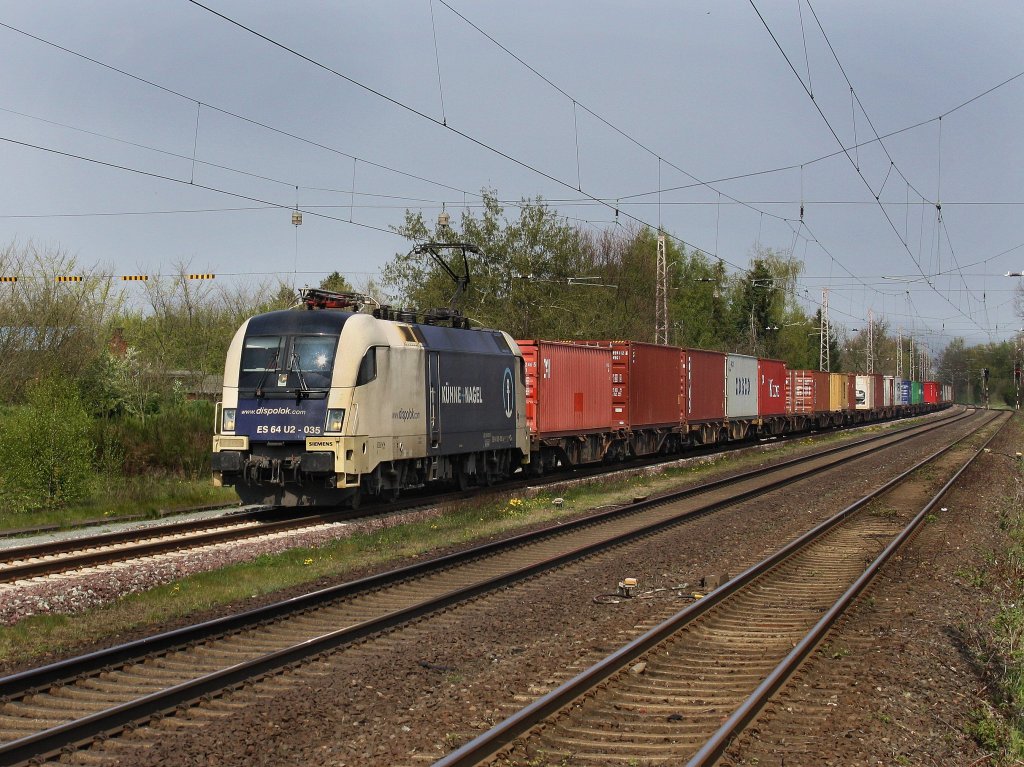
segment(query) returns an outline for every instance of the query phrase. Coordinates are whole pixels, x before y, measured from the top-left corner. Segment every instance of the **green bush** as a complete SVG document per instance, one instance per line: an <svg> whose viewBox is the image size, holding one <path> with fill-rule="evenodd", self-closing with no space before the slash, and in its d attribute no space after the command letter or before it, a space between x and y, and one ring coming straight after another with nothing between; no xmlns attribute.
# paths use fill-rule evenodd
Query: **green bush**
<svg viewBox="0 0 1024 767"><path fill-rule="evenodd" d="M93 489L94 475L92 467L93 447L90 437L90 419L79 399L76 389L54 379L33 382L29 389L25 405L8 409L0 420L0 504L11 511L28 511L44 508L58 508L85 499Z"/></svg>
<svg viewBox="0 0 1024 767"><path fill-rule="evenodd" d="M165 405L157 412L144 417L126 417L96 420L93 429L93 438L98 447L97 460L110 473L123 473L132 476L144 474L157 470L183 477L197 477L209 472L214 404L206 401L177 401Z"/></svg>

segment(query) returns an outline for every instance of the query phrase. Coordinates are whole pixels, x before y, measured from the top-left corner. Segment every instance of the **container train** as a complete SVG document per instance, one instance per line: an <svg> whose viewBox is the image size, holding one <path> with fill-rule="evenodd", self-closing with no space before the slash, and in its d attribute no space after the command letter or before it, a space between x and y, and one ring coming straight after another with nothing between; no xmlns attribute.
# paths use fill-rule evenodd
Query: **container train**
<svg viewBox="0 0 1024 767"><path fill-rule="evenodd" d="M923 413L950 405L954 396L949 384L909 381L891 376L791 370L781 360L628 341L578 341L516 340L503 331L444 326L425 318L381 308L371 314L354 311L344 296L308 288L303 293L305 308L254 315L238 329L227 351L222 401L217 406L211 465L215 484L234 487L243 502L281 506L357 504L364 495L395 499L403 489L439 482L486 485L520 471L535 474L564 467L682 451L688 447L784 434Z"/></svg>

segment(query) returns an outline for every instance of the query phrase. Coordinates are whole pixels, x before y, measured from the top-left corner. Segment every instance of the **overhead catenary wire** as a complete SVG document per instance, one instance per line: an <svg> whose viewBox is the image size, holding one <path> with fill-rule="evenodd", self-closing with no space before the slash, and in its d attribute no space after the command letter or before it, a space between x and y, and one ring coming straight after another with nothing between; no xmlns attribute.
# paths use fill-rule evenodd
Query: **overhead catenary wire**
<svg viewBox="0 0 1024 767"><path fill-rule="evenodd" d="M9 137L0 136L0 142L31 149L139 175L214 192L286 210L295 210L291 204L279 203L240 193L181 179L175 177L131 167L65 151L13 139ZM342 218L315 211L298 209L302 212L307 212L314 216L337 221L397 236L402 236L393 230L355 221L347 221Z"/></svg>
<svg viewBox="0 0 1024 767"><path fill-rule="evenodd" d="M353 199L358 195L352 194L353 190L339 190L349 192L352 196L349 201L350 203L350 211L354 207L353 203ZM716 241L715 250L717 253L719 246L717 243L719 226L716 220ZM663 201L665 206L676 204L687 204L685 203L676 203L676 201L670 201L667 200ZM725 204L730 205L739 204L732 200L722 200ZM590 205L595 204L588 200L580 202L583 205ZM207 123L206 115L203 115L203 120L204 130ZM810 240L805 239L805 251L811 242ZM857 143L865 145L871 142L866 140ZM581 185L579 183L579 168L578 170L578 180L577 185ZM307 199L307 195L303 194L303 199ZM835 204L841 204L841 201L835 201ZM719 205L718 212L720 216L721 210ZM202 110L202 105L197 108ZM204 144L207 143L204 136ZM442 120L444 120L444 116L442 114ZM719 204L716 200L715 205ZM268 206L267 205L268 209L272 206ZM658 187L661 187L660 183ZM870 204L869 202L864 204ZM362 175L362 172L359 174ZM205 135L205 129L204 132Z"/></svg>
<svg viewBox="0 0 1024 767"><path fill-rule="evenodd" d="M206 5L198 0L188 0L191 4L256 37L292 55L396 106L457 135L468 141L548 180L567 188L573 188L572 184L547 172L449 124L444 124L436 118L347 75ZM585 106L580 104L583 109L659 160L659 188L660 178L661 155L647 147ZM541 77L569 99L573 98L510 51L488 35L489 39ZM666 233L672 239L688 247L705 252L710 249L700 247L678 236ZM606 201L583 190L577 190L592 200L615 210L620 210ZM714 252L715 257L742 273L750 271ZM637 216L621 211L629 218L638 224L652 228L651 224ZM698 182L701 180L667 160L666 164ZM784 217L753 208L762 214L791 223ZM744 206L744 202L726 194L726 197ZM849 269L840 263L845 272L854 275ZM446 0L439 0L442 4L451 9ZM838 261L830 254L831 259Z"/></svg>
<svg viewBox="0 0 1024 767"><path fill-rule="evenodd" d="M822 35L826 42L831 53L845 80L849 86L851 93L856 99L859 105L880 146L884 152L890 163L889 172L895 169L900 176L907 183L908 187L913 188L917 191L906 176L896 164L894 159L890 153L882 138L875 127L867 111L863 106L836 52L831 40L812 5L811 0L807 0L808 6ZM936 198L934 204L937 211L938 223L945 227L941 212L942 205L941 200L941 187L942 121L943 117L952 112L948 112L937 116L938 126L937 174ZM1016 78L1011 78L988 90L976 97L968 100L950 111L955 111L960 108ZM961 280L963 285L967 292L968 298L968 304L973 295L961 273ZM876 201L878 201L889 175L887 172L886 178L878 192L875 196ZM894 224L890 220L890 224L899 238L899 234ZM941 266L937 264L937 269L941 269ZM904 247L906 247L906 242L904 238ZM921 195L923 202L925 197ZM954 256L954 264L956 260Z"/></svg>
<svg viewBox="0 0 1024 767"><path fill-rule="evenodd" d="M447 131L522 168L565 188L575 189L573 184L548 172L450 124L445 124L436 117L351 77L336 69L250 27L196 0L186 0L191 4L256 37L312 65L349 83L355 87L382 99L396 107ZM665 233L673 240L690 248L707 252L708 248L702 248L676 235ZM583 190L575 190L613 210L614 206L606 201ZM636 216L622 212L631 220L640 225L655 228L652 224ZM715 254L721 260L740 272L749 270Z"/></svg>
<svg viewBox="0 0 1024 767"><path fill-rule="evenodd" d="M438 0L447 8L469 26L565 98L572 101L575 119L576 110L578 105L597 120L658 161L658 186L657 195L659 207L658 224L658 232L663 231L660 205L662 198L662 162L696 182L691 186L703 186L720 195L724 194L731 202L749 208L758 213L762 220L765 215L785 223L796 236L800 238L799 227L794 227L791 219L766 211L736 197L724 193L709 182L702 180L677 164L665 159L663 155L584 104L579 103L578 99L511 50L461 12L456 9L446 0ZM721 259L716 235L716 243L713 255ZM735 269L745 270L730 262L723 260ZM687 244L676 236L672 238ZM577 134L577 158L578 164L578 138ZM706 253L708 249L700 249Z"/></svg>
<svg viewBox="0 0 1024 767"><path fill-rule="evenodd" d="M844 146L835 129L816 100L812 97L805 84L773 31L753 0L748 0L751 6L767 31L801 86L811 99L812 104L839 145ZM886 220L910 257L935 293L960 312L965 317L975 322L981 330L986 331L977 321L965 314L944 294L932 285L920 263L901 236L884 205L876 201ZM848 150L843 153L854 167L858 176L870 192L874 195L872 188ZM807 0L809 9L813 10L811 3Z"/></svg>
<svg viewBox="0 0 1024 767"><path fill-rule="evenodd" d="M926 126L937 121L1002 88L1024 77L1024 70L1009 77L937 115L888 132L860 142L854 146L842 145L840 149L797 163L758 170L709 180L706 184L717 184L795 170L804 166L810 166L843 155L850 150L863 148L882 141ZM705 183L693 183L674 187L664 188L665 192L681 191L705 185ZM657 190L622 196L620 199L626 200L637 197L652 196ZM908 186L913 188L909 180L903 177Z"/></svg>
<svg viewBox="0 0 1024 767"><path fill-rule="evenodd" d="M192 103L200 103L210 110L331 153L351 159L358 159L367 165L456 192L467 194L466 190L438 181L360 157L323 143L297 134L199 99L84 54L8 24L0 22L0 27L16 33L118 74ZM474 196L480 196L476 193L468 192Z"/></svg>
<svg viewBox="0 0 1024 767"><path fill-rule="evenodd" d="M425 113L388 96L261 34L198 2L192 2L197 6L304 60L420 117L449 130L467 140L555 183L573 189L572 185L448 125ZM465 194L470 194L465 190L358 157L352 154L297 135L226 109L201 101L204 106L226 115L305 143L385 170ZM193 103L199 100L168 87L4 23L0 21L0 26L54 48ZM706 252L707 248L701 248L675 235L669 234L672 239L686 246ZM628 218L641 225L652 226L638 217L626 214ZM738 271L746 271L743 267L725 259L720 259ZM589 194L588 199L598 202L604 202Z"/></svg>

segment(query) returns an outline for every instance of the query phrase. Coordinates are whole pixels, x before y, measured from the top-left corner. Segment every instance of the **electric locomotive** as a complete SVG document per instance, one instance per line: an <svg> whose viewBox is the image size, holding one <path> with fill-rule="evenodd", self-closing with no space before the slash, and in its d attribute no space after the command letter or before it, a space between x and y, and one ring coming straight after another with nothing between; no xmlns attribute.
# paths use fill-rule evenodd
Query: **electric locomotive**
<svg viewBox="0 0 1024 767"><path fill-rule="evenodd" d="M222 401L217 408L212 460L215 484L234 487L243 502L285 506L328 504L358 505L362 494L395 499L402 489L447 480L463 487L508 477L529 459L529 434L526 426L523 358L513 338L501 331L434 324L434 319L380 308L364 314L353 296L314 289L303 289L304 308L277 311L251 317L237 330L227 353Z"/></svg>

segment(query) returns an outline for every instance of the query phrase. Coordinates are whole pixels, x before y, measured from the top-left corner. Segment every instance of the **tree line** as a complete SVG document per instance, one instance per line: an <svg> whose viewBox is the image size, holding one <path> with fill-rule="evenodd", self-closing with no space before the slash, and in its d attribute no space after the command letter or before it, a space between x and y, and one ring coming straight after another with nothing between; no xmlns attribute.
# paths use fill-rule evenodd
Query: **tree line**
<svg viewBox="0 0 1024 767"><path fill-rule="evenodd" d="M228 344L239 325L253 314L296 305L296 290L279 280L229 285L188 279L189 263L174 264L168 275L133 284L133 302L103 268L85 266L65 250L14 243L0 249L0 274L33 276L0 285L0 439L7 452L30 449L31 438L17 430L35 433L49 401L66 410L64 423L72 425L86 460L114 472L141 473L155 469L196 476L206 471L213 408L190 399L217 396ZM409 210L394 231L411 242L469 243L473 248L467 255L470 281L459 308L473 324L504 329L518 338L654 340L657 232L645 227L616 226L597 231L569 222L538 198L505 207L492 191L485 191L481 209L463 211L456 221L436 224ZM821 344L821 313L811 296L798 294L797 283L805 265L790 253L755 245L746 272L729 273L722 261L666 236L669 344L782 358L790 367L818 369ZM419 311L448 305L455 287L448 274L425 255L411 250L394 253L378 280L357 287L380 303ZM940 356L933 376L956 384L958 393L980 399L980 387L966 389L984 366L991 368L990 390L1001 400L1012 402L1014 344L968 348L958 339ZM834 326L825 338L832 371L867 369L868 330ZM910 337L898 338L885 320L874 323L871 334L874 372L894 374L901 355L909 375ZM9 455L0 455L0 500L17 491ZM319 287L346 293L354 286L337 270L319 283ZM51 501L61 495L52 475L46 490ZM57 282L58 275L81 275L80 282ZM59 472L60 459L49 460L51 475Z"/></svg>

